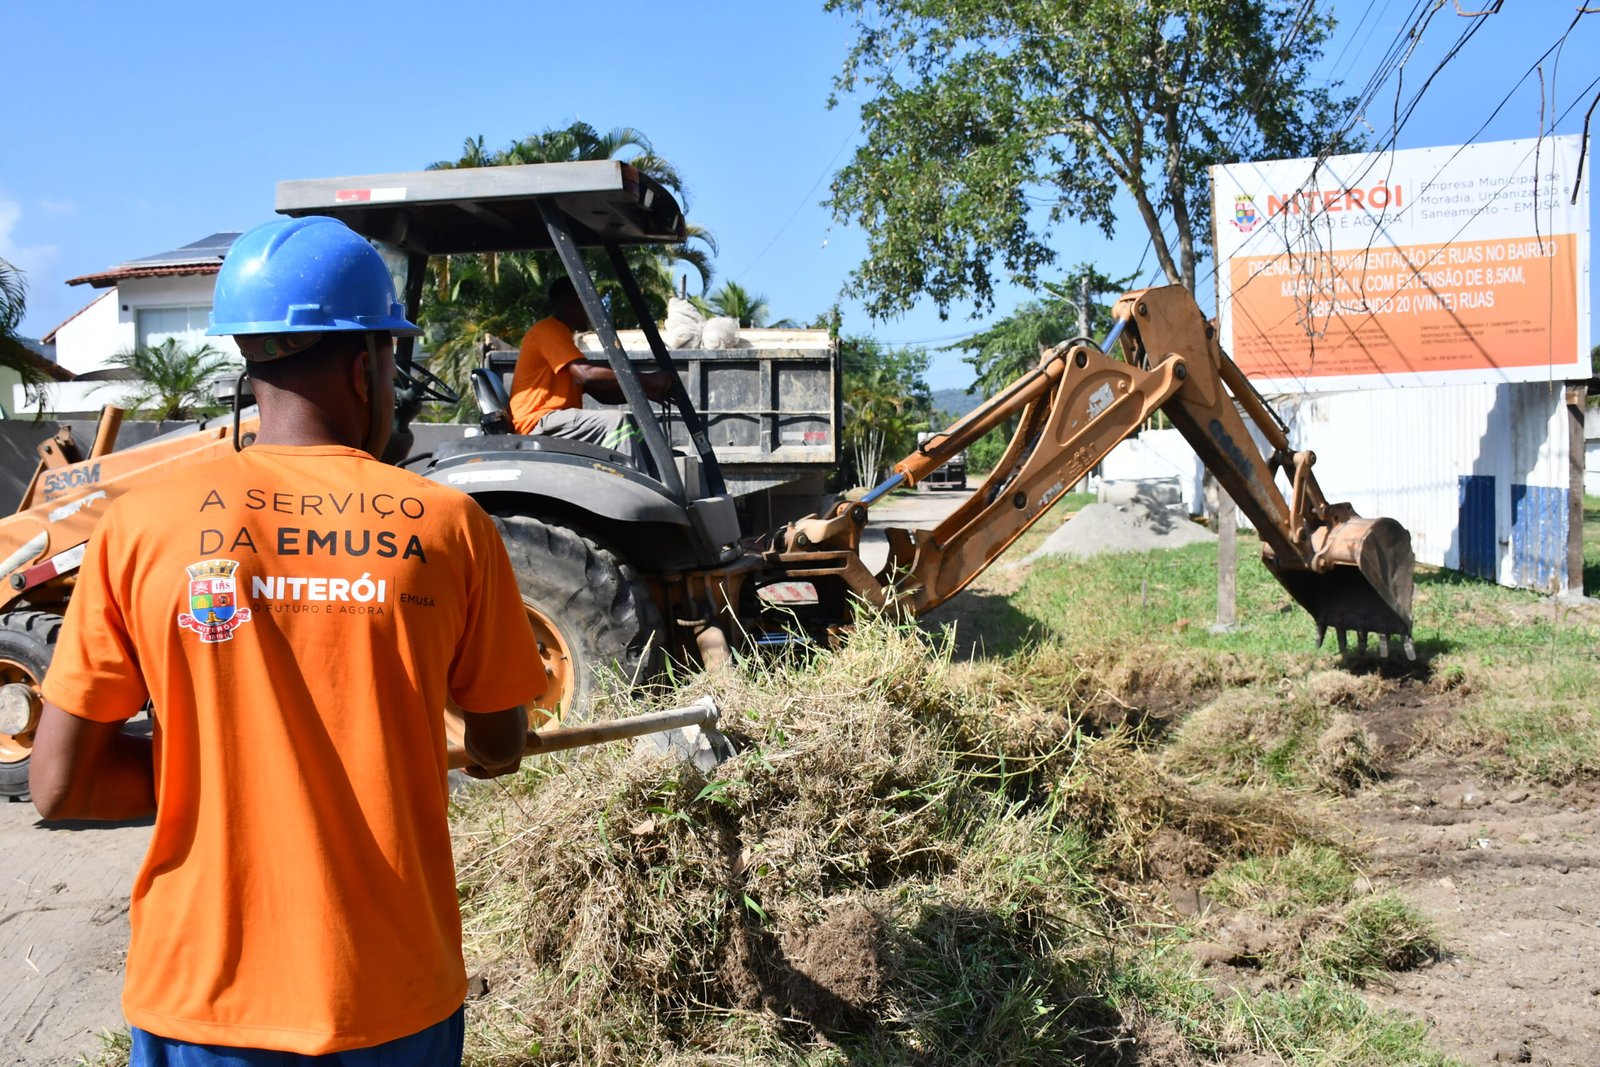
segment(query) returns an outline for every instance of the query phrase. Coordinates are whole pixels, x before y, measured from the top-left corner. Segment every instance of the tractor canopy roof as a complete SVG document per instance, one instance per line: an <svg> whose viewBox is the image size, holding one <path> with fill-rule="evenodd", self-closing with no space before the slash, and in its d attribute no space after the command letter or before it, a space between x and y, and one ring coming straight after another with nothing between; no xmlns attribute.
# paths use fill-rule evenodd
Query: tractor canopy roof
<svg viewBox="0 0 1600 1067"><path fill-rule="evenodd" d="M621 160L591 161L452 169L279 182L275 210L289 216L324 215L340 219L358 233L413 254L437 255L551 249L551 237L541 214L541 205L557 207L571 222L573 237L583 246L679 243L687 234L680 206L662 185Z"/></svg>

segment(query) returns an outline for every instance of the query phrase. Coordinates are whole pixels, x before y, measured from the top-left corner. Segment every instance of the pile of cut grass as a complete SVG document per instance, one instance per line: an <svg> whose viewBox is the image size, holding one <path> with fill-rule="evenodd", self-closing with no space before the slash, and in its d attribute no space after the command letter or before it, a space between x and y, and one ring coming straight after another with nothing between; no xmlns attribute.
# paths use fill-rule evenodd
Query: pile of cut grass
<svg viewBox="0 0 1600 1067"><path fill-rule="evenodd" d="M1376 674L1358 676L1336 671L1320 671L1296 680L1284 679L1269 687L1228 688L1190 715L1178 728L1165 753L1166 764L1178 772L1239 784L1271 783L1282 787L1321 790L1343 796L1380 777L1378 744L1356 713L1372 705L1383 689L1383 680Z"/></svg>
<svg viewBox="0 0 1600 1067"><path fill-rule="evenodd" d="M1099 735L1077 728L1067 670L1042 702L1008 664L955 666L920 634L879 620L862 625L844 649L807 659L745 666L697 682L715 695L744 751L709 778L617 746L538 766L503 787L475 791L458 812L459 870L469 961L491 992L470 1006L469 1063L486 1065L577 1063L1013 1064L1185 1062L1270 1047L1287 1014L1316 1014L1296 993L1272 998L1215 995L1188 954L1146 866L1156 836L1179 834L1220 864L1330 846L1338 832L1298 794L1222 781L1185 781L1126 729ZM1375 1033L1407 1035L1425 1062L1420 1033L1370 1012L1361 1024ZM609 715L636 710L619 699Z"/></svg>

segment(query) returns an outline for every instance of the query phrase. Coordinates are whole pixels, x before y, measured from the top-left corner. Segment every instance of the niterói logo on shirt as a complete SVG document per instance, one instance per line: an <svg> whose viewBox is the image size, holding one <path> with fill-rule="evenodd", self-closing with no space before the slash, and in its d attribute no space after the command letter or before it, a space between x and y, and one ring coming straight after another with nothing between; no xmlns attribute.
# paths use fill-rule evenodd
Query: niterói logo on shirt
<svg viewBox="0 0 1600 1067"><path fill-rule="evenodd" d="M180 628L196 632L203 643L214 643L231 640L234 630L251 619L251 610L239 603L239 593L234 575L239 565L235 560L213 559L187 565L189 611L178 614L177 621Z"/></svg>

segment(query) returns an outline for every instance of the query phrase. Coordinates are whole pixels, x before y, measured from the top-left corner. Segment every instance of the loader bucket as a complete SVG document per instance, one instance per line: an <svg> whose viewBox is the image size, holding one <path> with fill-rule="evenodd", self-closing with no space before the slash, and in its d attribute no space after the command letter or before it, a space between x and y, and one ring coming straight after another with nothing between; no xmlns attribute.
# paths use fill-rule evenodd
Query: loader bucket
<svg viewBox="0 0 1600 1067"><path fill-rule="evenodd" d="M1369 633L1377 635L1380 652L1387 655L1390 635L1400 638L1408 658L1415 658L1411 638L1414 559L1409 532L1395 520L1353 518L1315 532L1312 537L1316 569L1290 569L1269 557L1265 561L1276 577L1317 622L1319 647L1329 627L1335 630L1341 652L1347 649L1347 632L1355 632L1364 651Z"/></svg>

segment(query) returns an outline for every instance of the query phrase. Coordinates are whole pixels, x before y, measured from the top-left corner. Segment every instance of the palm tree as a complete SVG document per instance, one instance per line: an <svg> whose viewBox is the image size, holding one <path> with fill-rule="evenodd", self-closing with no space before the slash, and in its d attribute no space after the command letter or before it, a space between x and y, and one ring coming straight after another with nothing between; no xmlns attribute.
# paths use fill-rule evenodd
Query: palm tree
<svg viewBox="0 0 1600 1067"><path fill-rule="evenodd" d="M481 339L489 334L516 341L530 325L547 313L546 293L552 277L544 273L544 257L529 255L505 255L497 265L487 256L455 256L456 268L450 276L437 275L438 291L425 298L421 325L429 355L428 370L455 386L463 399L462 413L470 406L471 388L465 388L471 369L478 364Z"/></svg>
<svg viewBox="0 0 1600 1067"><path fill-rule="evenodd" d="M766 325L769 317L769 304L765 297L748 291L733 281L729 281L709 294L707 303L716 314L736 318L741 328L759 328Z"/></svg>
<svg viewBox="0 0 1600 1067"><path fill-rule="evenodd" d="M24 385L32 388L42 383L43 375L37 366L38 356L23 343L18 332L25 314L26 300L26 283L21 271L6 260L0 258L0 367L15 371Z"/></svg>
<svg viewBox="0 0 1600 1067"><path fill-rule="evenodd" d="M565 272L554 253L504 253L437 257L430 263L430 283L425 290L421 316L429 347L440 359L429 368L466 394L466 375L475 362L478 343L484 332L515 339L548 311L546 293L549 282ZM429 169L443 169L620 158L664 186L686 207L687 199L680 171L656 152L648 138L638 129L622 126L602 133L587 123L575 122L563 127L551 127L491 152L485 149L483 137L467 138L457 159L434 162ZM686 242L670 246L631 246L623 250L653 318L660 320L675 289L675 267L685 263L700 276L702 292L709 285L712 272L710 257L717 250L713 235L690 224ZM619 329L639 325L601 253L586 253L602 299Z"/></svg>
<svg viewBox="0 0 1600 1067"><path fill-rule="evenodd" d="M139 384L127 404L148 418L161 420L190 418L199 413L214 413L221 408L212 398L211 387L216 380L229 372L238 372L238 363L229 356L208 343L188 344L177 338L171 338L150 347L141 345L115 353L109 361L138 375Z"/></svg>
<svg viewBox="0 0 1600 1067"><path fill-rule="evenodd" d="M848 447L860 485L870 485L879 480L886 457L903 455L915 446L917 432L928 428L933 403L923 378L928 364L928 354L922 349L887 349L861 336L841 339L841 360L843 367L844 444Z"/></svg>

